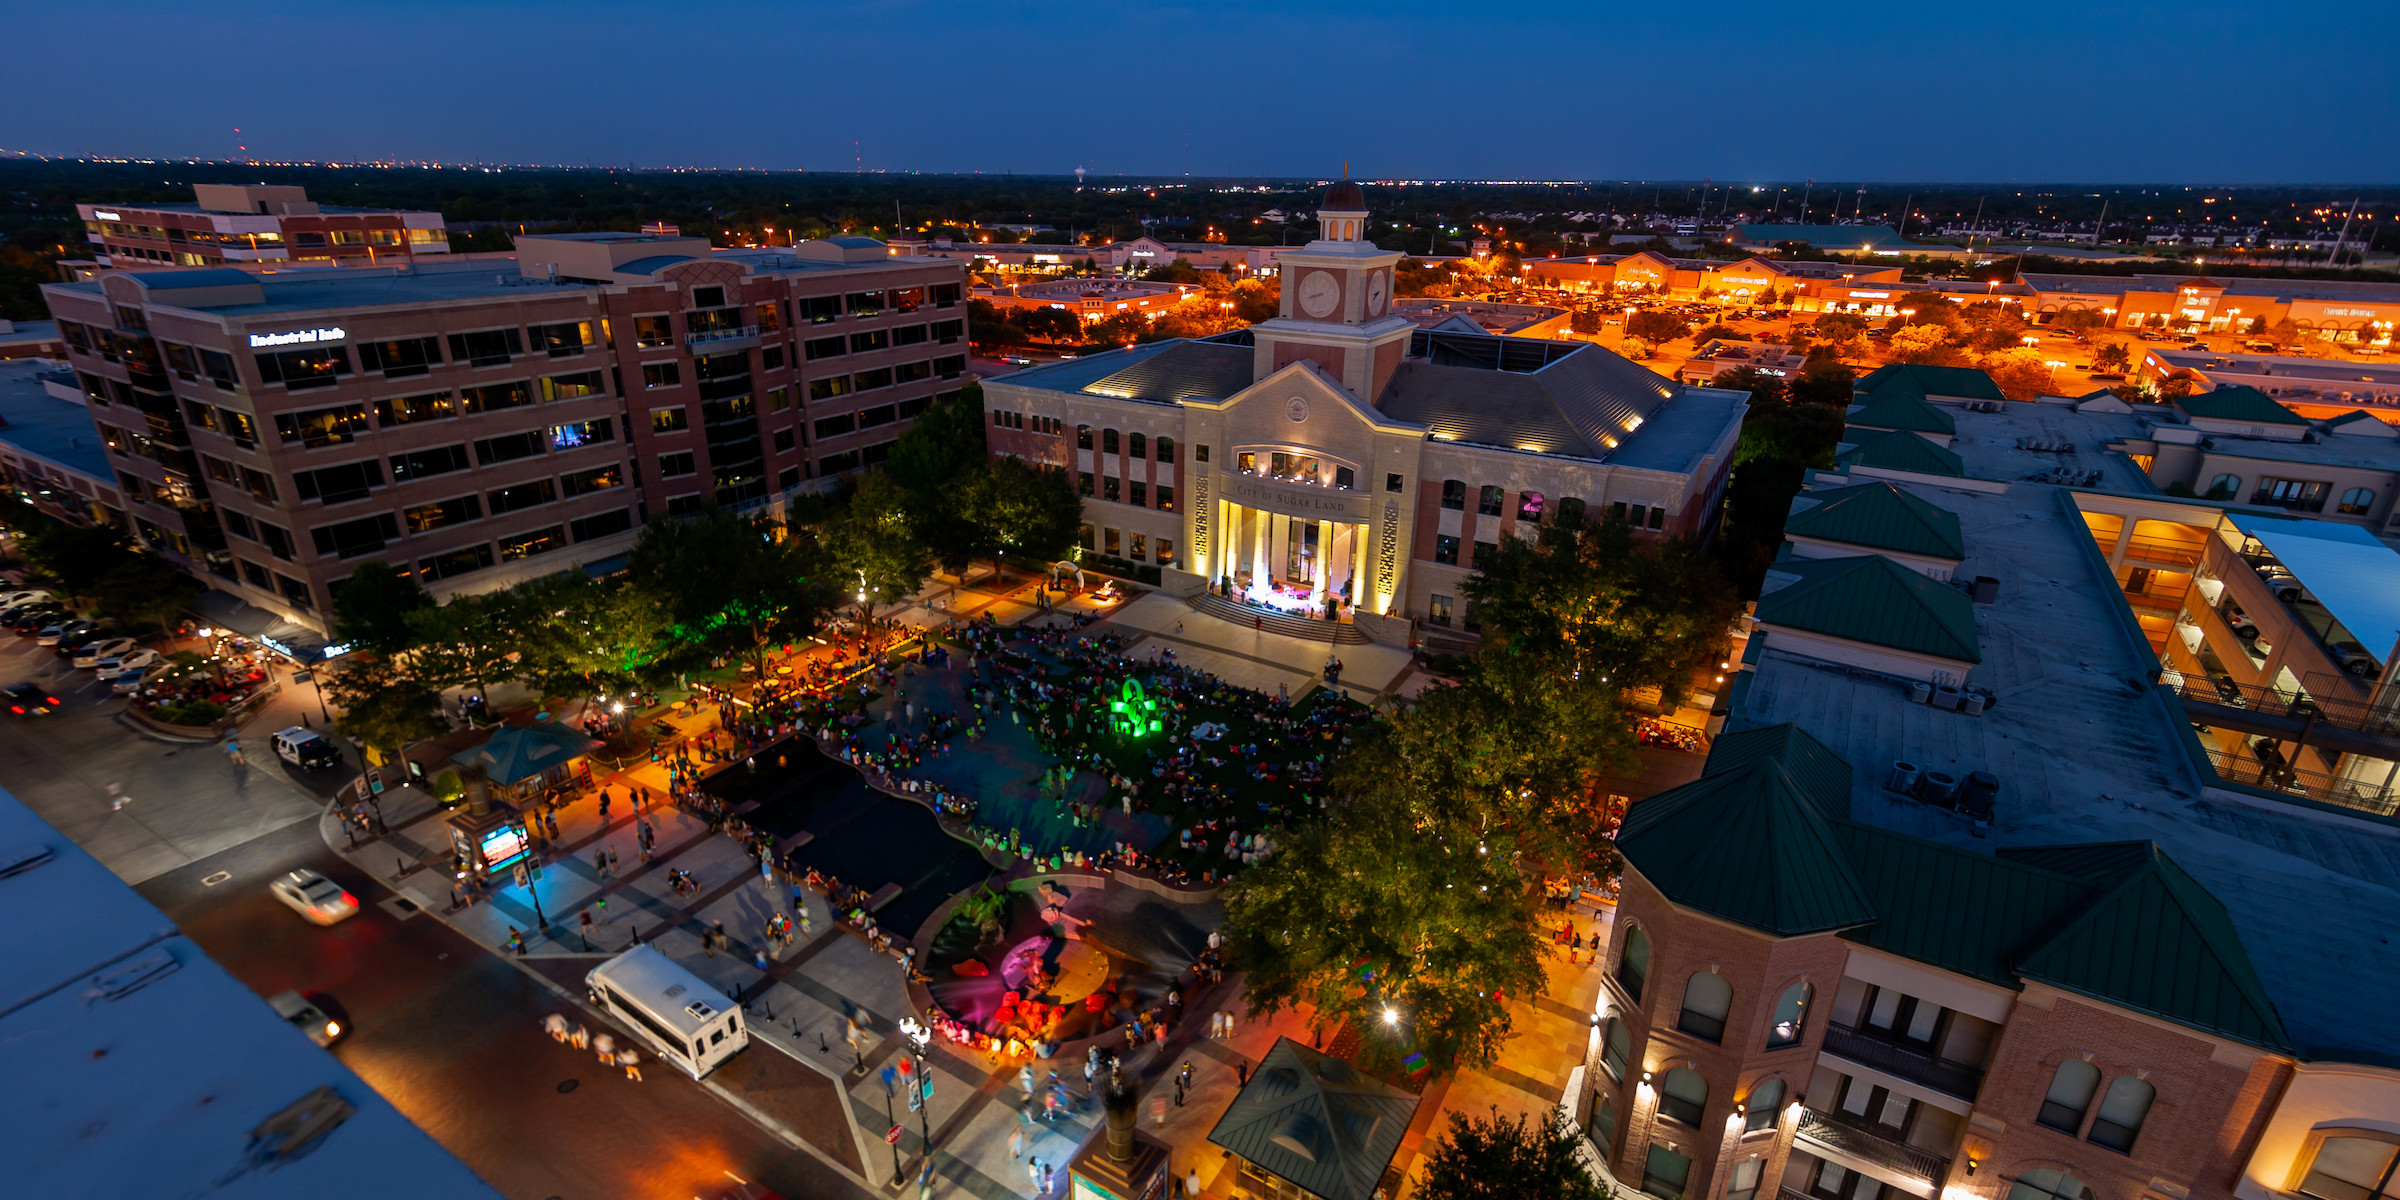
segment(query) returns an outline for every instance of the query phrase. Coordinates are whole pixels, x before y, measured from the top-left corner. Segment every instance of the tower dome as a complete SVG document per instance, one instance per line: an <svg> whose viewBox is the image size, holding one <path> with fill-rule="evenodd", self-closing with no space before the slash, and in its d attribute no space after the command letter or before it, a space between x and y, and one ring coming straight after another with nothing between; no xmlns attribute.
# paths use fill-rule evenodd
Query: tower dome
<svg viewBox="0 0 2400 1200"><path fill-rule="evenodd" d="M1341 212L1363 212L1367 207L1363 191L1357 183L1345 178L1333 184L1324 195L1319 208Z"/></svg>

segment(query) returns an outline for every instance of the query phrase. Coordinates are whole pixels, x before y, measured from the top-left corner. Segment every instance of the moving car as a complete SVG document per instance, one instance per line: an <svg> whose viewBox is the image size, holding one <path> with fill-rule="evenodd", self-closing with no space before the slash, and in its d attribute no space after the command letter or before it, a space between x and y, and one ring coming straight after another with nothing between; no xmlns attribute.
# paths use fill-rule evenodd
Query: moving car
<svg viewBox="0 0 2400 1200"><path fill-rule="evenodd" d="M286 990L268 998L268 1002L278 1014L305 1033L320 1047L328 1047L345 1032L343 1025L326 1014L323 1010L296 991Z"/></svg>
<svg viewBox="0 0 2400 1200"><path fill-rule="evenodd" d="M34 602L49 600L52 594L47 591L38 589L12 590L0 594L0 610Z"/></svg>
<svg viewBox="0 0 2400 1200"><path fill-rule="evenodd" d="M332 925L355 915L359 907L356 898L337 884L312 870L297 869L270 883L270 891L277 899L315 924Z"/></svg>
<svg viewBox="0 0 2400 1200"><path fill-rule="evenodd" d="M304 727L289 727L272 735L271 744L276 755L288 764L307 770L313 770L335 765L340 761L339 753L329 740Z"/></svg>
<svg viewBox="0 0 2400 1200"><path fill-rule="evenodd" d="M48 692L35 683L23 682L9 685L0 692L5 694L8 706L13 715L23 718L49 715L63 706L60 698Z"/></svg>
<svg viewBox="0 0 2400 1200"><path fill-rule="evenodd" d="M76 668L91 668L106 660L129 654L140 648L134 638L120 637L96 637L73 650L70 661Z"/></svg>

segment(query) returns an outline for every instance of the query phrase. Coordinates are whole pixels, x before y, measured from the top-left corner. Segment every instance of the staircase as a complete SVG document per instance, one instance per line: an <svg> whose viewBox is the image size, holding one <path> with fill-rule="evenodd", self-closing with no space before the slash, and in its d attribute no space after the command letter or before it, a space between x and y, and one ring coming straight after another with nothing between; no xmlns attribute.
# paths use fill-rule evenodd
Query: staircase
<svg viewBox="0 0 2400 1200"><path fill-rule="evenodd" d="M1370 639L1349 623L1307 619L1219 596L1212 591L1204 591L1189 598L1186 602L1196 611L1220 618L1238 626L1256 624L1265 631L1296 638L1342 644L1368 644Z"/></svg>

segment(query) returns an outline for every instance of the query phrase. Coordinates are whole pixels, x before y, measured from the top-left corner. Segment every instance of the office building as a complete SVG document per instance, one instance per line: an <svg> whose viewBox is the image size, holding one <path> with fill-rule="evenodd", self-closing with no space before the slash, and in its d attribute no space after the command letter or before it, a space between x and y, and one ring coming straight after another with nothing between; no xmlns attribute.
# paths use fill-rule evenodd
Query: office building
<svg viewBox="0 0 2400 1200"><path fill-rule="evenodd" d="M2072 310L2099 312L2110 327L2246 333L2290 322L2302 335L2354 347L2389 347L2396 321L2400 321L2400 283L2341 280L2247 278L2142 274L2129 276L2028 273L2018 277L2029 293L2025 311L2045 317Z"/></svg>
<svg viewBox="0 0 2400 1200"><path fill-rule="evenodd" d="M296 186L195 184L191 203L77 204L77 210L102 265L124 269L257 263L373 264L450 252L441 213L325 206L307 199L305 190Z"/></svg>

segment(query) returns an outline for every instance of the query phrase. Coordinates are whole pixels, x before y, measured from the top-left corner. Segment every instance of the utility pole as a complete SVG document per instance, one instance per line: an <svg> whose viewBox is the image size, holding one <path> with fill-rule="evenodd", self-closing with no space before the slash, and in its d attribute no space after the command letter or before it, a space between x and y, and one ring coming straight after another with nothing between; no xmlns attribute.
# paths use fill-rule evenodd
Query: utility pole
<svg viewBox="0 0 2400 1200"><path fill-rule="evenodd" d="M1970 235L1967 249L1971 255L1976 234L1980 227L1980 214L1984 209L1986 198L1979 196L1978 207L1974 218L1970 225Z"/></svg>
<svg viewBox="0 0 2400 1200"><path fill-rule="evenodd" d="M1913 192L1905 195L1904 201L1900 211L1899 223L1895 230L1904 241L1906 234L1906 224L1910 214L1910 208L1913 202Z"/></svg>
<svg viewBox="0 0 2400 1200"><path fill-rule="evenodd" d="M2328 261L2328 266L2338 266L2341 253L2346 242L2348 232L2354 220L2359 201L2356 197L2337 236L2337 240Z"/></svg>
<svg viewBox="0 0 2400 1200"><path fill-rule="evenodd" d="M2091 244L2097 248L2101 243L2105 227L2105 218L2110 201L2105 199Z"/></svg>
<svg viewBox="0 0 2400 1200"><path fill-rule="evenodd" d="M1805 225L1809 202L1809 197L1813 190L1813 177L1806 180L1804 187L1804 195L1799 214L1798 223Z"/></svg>

